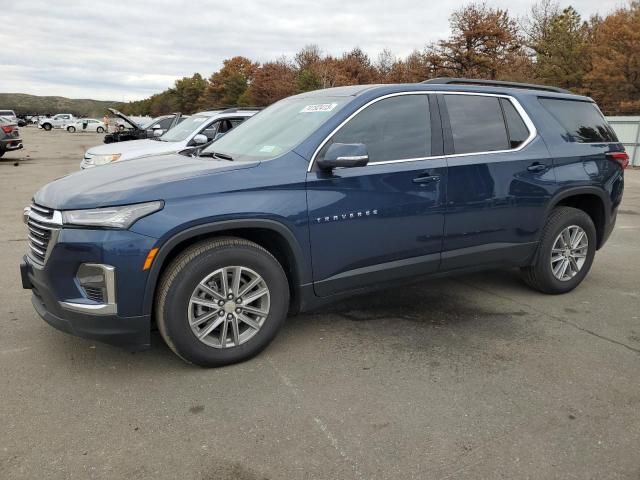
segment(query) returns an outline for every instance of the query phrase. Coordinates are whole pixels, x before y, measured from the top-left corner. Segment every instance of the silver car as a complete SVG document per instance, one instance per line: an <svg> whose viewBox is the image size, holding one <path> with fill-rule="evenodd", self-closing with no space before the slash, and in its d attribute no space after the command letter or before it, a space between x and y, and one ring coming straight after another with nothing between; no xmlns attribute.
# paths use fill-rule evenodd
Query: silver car
<svg viewBox="0 0 640 480"><path fill-rule="evenodd" d="M231 108L226 110L201 112L193 115L180 123L157 138L105 144L93 147L87 150L80 165L82 169L90 168L115 162L173 153L181 153L197 149L212 142L258 112L258 109Z"/></svg>

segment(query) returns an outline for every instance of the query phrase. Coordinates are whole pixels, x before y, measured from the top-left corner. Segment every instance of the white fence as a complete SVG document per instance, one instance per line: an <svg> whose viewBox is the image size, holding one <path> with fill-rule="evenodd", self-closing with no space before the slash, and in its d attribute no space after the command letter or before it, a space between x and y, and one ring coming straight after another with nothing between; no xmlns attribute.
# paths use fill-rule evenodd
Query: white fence
<svg viewBox="0 0 640 480"><path fill-rule="evenodd" d="M635 166L640 166L640 116L608 116L607 119L610 124L615 131L619 139L624 145L627 152L630 158L630 163Z"/></svg>

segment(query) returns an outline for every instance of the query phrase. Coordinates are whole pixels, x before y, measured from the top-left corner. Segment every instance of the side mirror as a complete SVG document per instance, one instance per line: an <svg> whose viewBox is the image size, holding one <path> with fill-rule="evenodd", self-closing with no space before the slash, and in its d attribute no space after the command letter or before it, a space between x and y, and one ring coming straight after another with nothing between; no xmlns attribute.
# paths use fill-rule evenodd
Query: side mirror
<svg viewBox="0 0 640 480"><path fill-rule="evenodd" d="M201 145L205 144L210 141L209 140L205 135L201 134L198 134L193 137L192 143L196 145Z"/></svg>
<svg viewBox="0 0 640 480"><path fill-rule="evenodd" d="M355 144L333 143L327 150L323 158L317 160L318 166L322 169L328 170L336 168L345 168L358 167L367 165L369 158L366 145L362 144Z"/></svg>
<svg viewBox="0 0 640 480"><path fill-rule="evenodd" d="M164 131L162 129L158 128L159 129L154 128L153 131L153 136L155 137L159 137L163 135Z"/></svg>

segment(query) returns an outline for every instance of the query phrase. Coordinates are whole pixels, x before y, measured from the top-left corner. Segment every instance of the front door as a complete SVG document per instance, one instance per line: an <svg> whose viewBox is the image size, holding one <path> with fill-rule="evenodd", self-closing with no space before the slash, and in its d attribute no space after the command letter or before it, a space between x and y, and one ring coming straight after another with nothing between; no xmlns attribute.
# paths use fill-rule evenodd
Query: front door
<svg viewBox="0 0 640 480"><path fill-rule="evenodd" d="M408 276L434 272L438 269L442 244L447 178L446 162L442 156L442 131L435 96L422 93L397 95L372 102L341 127L317 154L320 159L331 143L361 143L367 146L370 160L368 166L321 171L314 167L307 177L307 192L314 285L317 296L328 296Z"/></svg>

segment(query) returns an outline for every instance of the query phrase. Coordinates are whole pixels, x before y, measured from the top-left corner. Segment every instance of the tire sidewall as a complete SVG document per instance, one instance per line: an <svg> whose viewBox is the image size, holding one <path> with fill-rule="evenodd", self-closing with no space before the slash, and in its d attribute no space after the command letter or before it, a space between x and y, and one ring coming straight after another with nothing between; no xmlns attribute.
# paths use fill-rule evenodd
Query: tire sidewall
<svg viewBox="0 0 640 480"><path fill-rule="evenodd" d="M288 284L283 271L275 259L253 248L233 246L213 249L197 256L187 263L173 279L169 285L162 311L164 325L168 336L178 354L187 360L202 366L220 366L249 359L266 347L275 336L284 322L288 310L289 296ZM262 277L269 288L270 300L270 312L259 332L246 342L237 347L221 349L208 346L195 337L188 322L188 310L189 300L198 283L207 276L221 267L242 266L252 269Z"/></svg>
<svg viewBox="0 0 640 480"><path fill-rule="evenodd" d="M588 273L592 265L595 256L597 239L595 226L589 216L585 213L579 210L568 211L567 215L563 215L562 220L557 222L544 238L539 252L538 267L543 279L555 293L563 293L574 289L581 283ZM566 281L562 281L556 278L552 271L550 262L551 252L556 239L562 230L573 225L581 227L586 233L588 240L588 246L587 255L584 263L580 271L571 279Z"/></svg>
<svg viewBox="0 0 640 480"><path fill-rule="evenodd" d="M76 129L74 128L76 127L68 127L67 130L68 132L73 133L74 133Z"/></svg>

